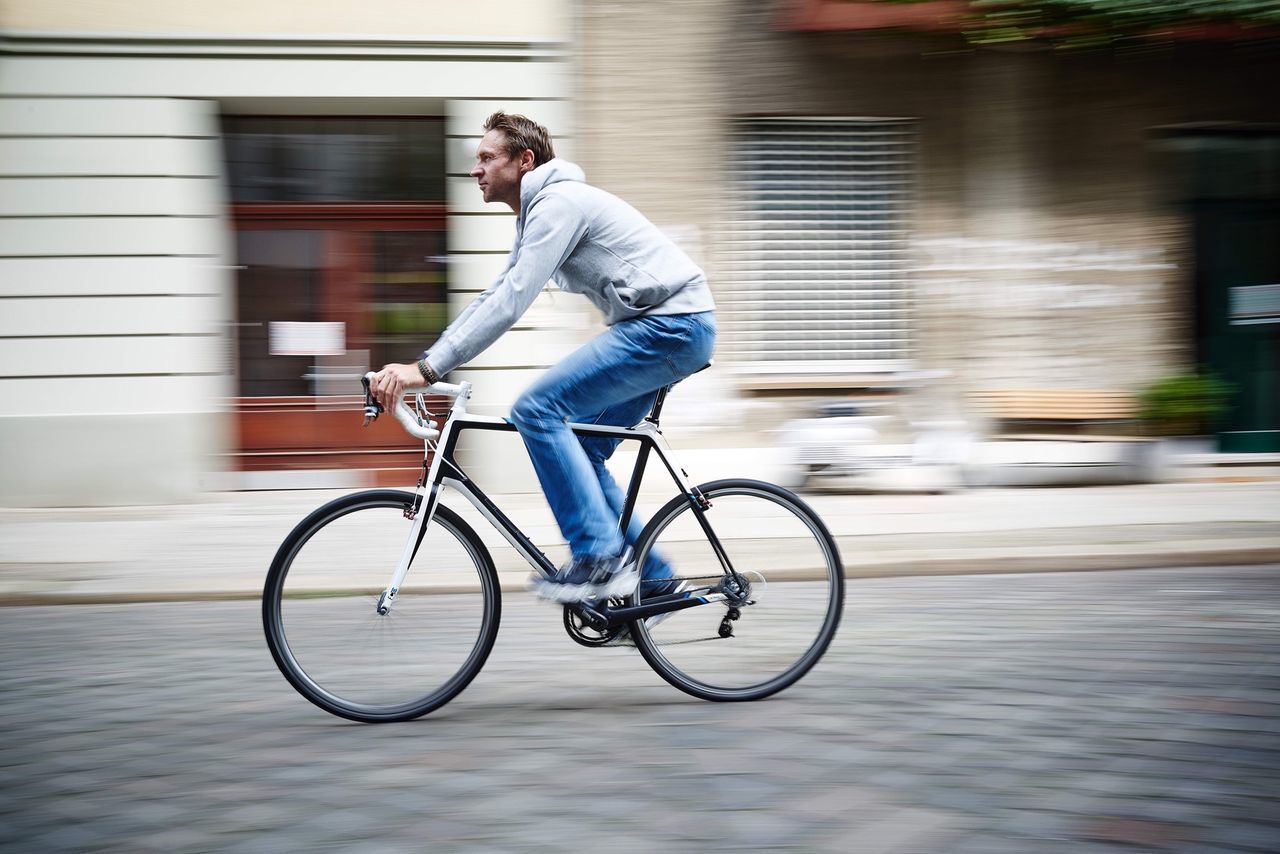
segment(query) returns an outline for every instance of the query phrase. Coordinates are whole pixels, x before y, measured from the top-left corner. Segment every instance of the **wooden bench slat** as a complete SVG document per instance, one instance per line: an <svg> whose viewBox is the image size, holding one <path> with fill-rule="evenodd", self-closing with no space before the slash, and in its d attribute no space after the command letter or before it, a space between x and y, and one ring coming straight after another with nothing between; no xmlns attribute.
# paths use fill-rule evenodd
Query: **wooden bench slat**
<svg viewBox="0 0 1280 854"><path fill-rule="evenodd" d="M1131 420L1137 415L1136 400L1131 393L1113 390L1083 389L999 389L979 391L972 395L980 409L1001 420L1018 421L1077 421L1081 422Z"/></svg>

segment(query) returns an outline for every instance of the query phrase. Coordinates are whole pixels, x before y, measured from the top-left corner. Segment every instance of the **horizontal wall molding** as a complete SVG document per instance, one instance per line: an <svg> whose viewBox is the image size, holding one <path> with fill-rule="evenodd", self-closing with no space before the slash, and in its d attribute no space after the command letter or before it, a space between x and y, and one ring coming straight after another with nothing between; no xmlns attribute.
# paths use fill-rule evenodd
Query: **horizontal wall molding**
<svg viewBox="0 0 1280 854"><path fill-rule="evenodd" d="M58 218L18 218L7 220L0 234L0 257L135 256L217 256L224 250L226 238L220 220L204 217L145 217L111 218L70 216Z"/></svg>
<svg viewBox="0 0 1280 854"><path fill-rule="evenodd" d="M47 139L11 138L0 139L0 177L215 177L222 161L222 148L219 140L166 137L130 138L61 138Z"/></svg>
<svg viewBox="0 0 1280 854"><path fill-rule="evenodd" d="M36 377L206 375L224 374L229 371L227 343L218 336L194 335L95 338L80 346L64 338L0 339L0 378L9 379Z"/></svg>
<svg viewBox="0 0 1280 854"><path fill-rule="evenodd" d="M149 374L117 375L104 374L51 376L44 373L37 376L17 375L0 379L0 418L69 415L87 415L100 413L139 414L163 414L171 412L215 411L223 407L227 396L233 392L229 377L224 373L153 372ZM92 421L81 426L93 428Z"/></svg>
<svg viewBox="0 0 1280 854"><path fill-rule="evenodd" d="M84 33L80 34L9 31L0 36L0 53L39 56L221 57L398 59L415 60L430 58L482 61L520 59L538 61L557 61L566 58L570 51L566 43L554 40L489 40L457 38L413 39L354 35L314 36L275 35L271 36L237 35L186 37L175 35L124 35Z"/></svg>
<svg viewBox="0 0 1280 854"><path fill-rule="evenodd" d="M0 136L23 138L48 137L95 137L99 138L148 137L215 138L218 134L216 105L206 101L180 101L176 99L142 98L44 98L0 96Z"/></svg>
<svg viewBox="0 0 1280 854"><path fill-rule="evenodd" d="M77 298L87 296L145 296L220 294L228 291L232 273L230 267L210 259L156 256L146 258L97 256L76 258L54 257L19 259L0 259L0 296L12 298L39 297Z"/></svg>
<svg viewBox="0 0 1280 854"><path fill-rule="evenodd" d="M452 57L400 59L368 55L343 57L323 56L181 56L23 55L0 53L0 75L7 97L22 95L45 98L97 96L130 97L167 96L175 100L196 99L304 98L317 97L350 99L359 97L435 99L454 97L489 99L506 90L512 99L557 96L568 87L566 62L530 62L518 57L496 57L483 61Z"/></svg>
<svg viewBox="0 0 1280 854"><path fill-rule="evenodd" d="M0 338L12 339L61 338L104 338L111 337L216 335L225 332L219 310L222 306L212 302L217 296L194 295L188 296L157 295L151 296L122 296L105 295L58 299L56 306L51 306L48 297L9 298L0 303Z"/></svg>

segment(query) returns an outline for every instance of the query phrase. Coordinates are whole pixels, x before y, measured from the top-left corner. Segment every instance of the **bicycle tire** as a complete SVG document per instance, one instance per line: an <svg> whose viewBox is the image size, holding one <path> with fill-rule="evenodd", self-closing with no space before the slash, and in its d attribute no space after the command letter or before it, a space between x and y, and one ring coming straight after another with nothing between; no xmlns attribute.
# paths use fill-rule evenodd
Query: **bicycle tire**
<svg viewBox="0 0 1280 854"><path fill-rule="evenodd" d="M268 647L283 676L305 698L329 713L352 720L373 723L411 720L435 710L457 696L481 670L493 646L502 614L498 577L488 551L473 529L454 512L440 505L423 531L410 571L388 615L377 614L377 600L391 576L411 528L404 511L414 505L415 494L398 490L372 490L341 497L319 508L299 523L279 547L264 584L263 621ZM432 573L430 588L420 583Z"/></svg>
<svg viewBox="0 0 1280 854"><path fill-rule="evenodd" d="M832 642L842 617L844 593L843 569L835 540L818 515L794 493L772 484L740 478L705 483L697 488L710 504L704 515L737 571L752 574L754 602L737 606L740 618L729 620L731 603L711 603L669 613L660 621L636 621L631 624L632 637L645 660L663 679L686 693L709 701L747 701L765 698L792 685L813 668ZM678 496L662 507L650 520L635 544L636 559L644 567L652 552L673 564L677 576L693 587L714 585L725 574L687 496ZM761 679L743 671L750 666L769 672ZM644 602L644 583L630 602ZM727 623L732 637L721 635Z"/></svg>

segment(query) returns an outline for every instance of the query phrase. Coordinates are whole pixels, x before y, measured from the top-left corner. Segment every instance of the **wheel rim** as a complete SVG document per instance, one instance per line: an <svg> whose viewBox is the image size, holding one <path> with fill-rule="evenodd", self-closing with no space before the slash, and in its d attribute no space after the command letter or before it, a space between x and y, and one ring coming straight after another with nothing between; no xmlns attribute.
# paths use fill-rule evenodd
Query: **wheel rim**
<svg viewBox="0 0 1280 854"><path fill-rule="evenodd" d="M403 499L386 498L335 509L292 546L275 581L271 605L275 618L268 630L278 662L291 683L307 698L336 714L363 720L391 720L417 716L449 700L474 676L492 644L492 580L482 557L448 520L439 515L432 521L389 614L379 616L376 607L410 531Z"/></svg>
<svg viewBox="0 0 1280 854"><path fill-rule="evenodd" d="M756 583L749 598L755 603L737 605L738 619L726 621L733 603L712 603L674 612L658 624L640 628L636 643L658 672L681 689L708 699L753 699L781 690L807 672L824 652L840 619L843 596L842 570L834 543L819 520L809 516L803 503L781 489L742 485L709 488L705 493L712 503L706 515L738 573L759 573L767 584ZM641 547L648 572L652 570L651 553L671 563L679 577L688 579L699 593L718 583L723 571L688 502L673 503L655 518ZM727 624L733 635L722 638L722 627Z"/></svg>

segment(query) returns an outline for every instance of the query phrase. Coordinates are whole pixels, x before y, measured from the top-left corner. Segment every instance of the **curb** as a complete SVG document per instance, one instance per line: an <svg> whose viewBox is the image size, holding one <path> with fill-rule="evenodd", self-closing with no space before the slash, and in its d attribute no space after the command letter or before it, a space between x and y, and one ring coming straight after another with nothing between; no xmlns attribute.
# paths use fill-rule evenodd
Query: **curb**
<svg viewBox="0 0 1280 854"><path fill-rule="evenodd" d="M847 579L920 576L1016 574L1058 572L1086 572L1155 569L1202 566L1242 566L1280 563L1280 545L1275 546L1235 548L1173 549L1157 552L1129 553L1105 552L1076 552L1072 554L986 557L968 556L949 558L890 561L844 567Z"/></svg>
<svg viewBox="0 0 1280 854"><path fill-rule="evenodd" d="M1158 569L1199 566L1252 566L1280 563L1280 547L1274 546L1190 548L1186 547L1144 552L1082 551L1066 554L1020 555L999 554L952 557L926 557L845 564L845 578L849 580L964 575L1020 574ZM105 605L260 600L262 590L260 586L254 588L120 592L0 592L0 607L68 605ZM500 577L500 587L503 593L526 593L524 574L519 577ZM474 591L478 586L443 583L429 588L432 593L461 593ZM337 596L356 592L336 588L326 593Z"/></svg>

